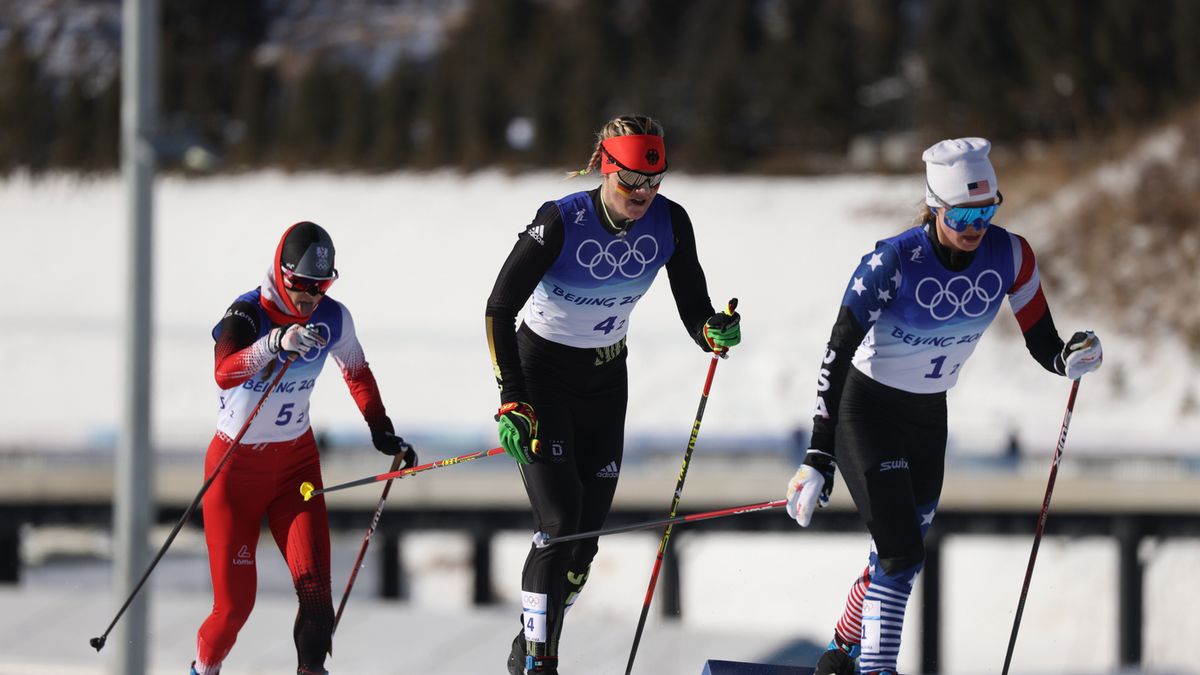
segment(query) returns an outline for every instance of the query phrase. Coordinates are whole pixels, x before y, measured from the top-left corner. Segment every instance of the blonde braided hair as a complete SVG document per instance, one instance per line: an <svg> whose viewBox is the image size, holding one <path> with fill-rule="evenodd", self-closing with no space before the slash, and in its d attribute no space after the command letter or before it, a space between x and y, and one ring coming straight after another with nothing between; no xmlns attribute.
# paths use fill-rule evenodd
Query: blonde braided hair
<svg viewBox="0 0 1200 675"><path fill-rule="evenodd" d="M586 166L580 170L567 172L565 179L569 179L586 175L601 164L601 145L604 140L620 136L633 135L648 135L665 136L663 128L660 122L648 116L632 115L622 115L607 122L598 133L594 150Z"/></svg>

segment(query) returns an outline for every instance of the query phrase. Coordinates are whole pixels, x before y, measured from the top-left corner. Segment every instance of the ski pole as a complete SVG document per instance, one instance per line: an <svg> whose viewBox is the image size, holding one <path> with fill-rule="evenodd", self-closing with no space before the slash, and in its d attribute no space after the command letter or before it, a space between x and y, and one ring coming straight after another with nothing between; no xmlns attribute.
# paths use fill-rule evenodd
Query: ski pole
<svg viewBox="0 0 1200 675"><path fill-rule="evenodd" d="M535 533L533 543L538 548L544 548L551 545L595 537L624 533L663 526L671 526L773 509L788 504L786 499L770 501L668 518L582 533L551 537L540 531Z"/></svg>
<svg viewBox="0 0 1200 675"><path fill-rule="evenodd" d="M691 458L695 446L719 357L727 356L723 352L719 354L714 353L710 363L688 444L685 451L681 469L674 492L668 519L675 517L679 505ZM627 664L625 675L630 675L647 618L656 585L672 530L672 525L667 523L658 549ZM738 302L734 297L728 302L725 312L730 315L735 312Z"/></svg>
<svg viewBox="0 0 1200 675"><path fill-rule="evenodd" d="M331 634L335 634L344 610L360 569L371 539L379 523L393 480L389 479L385 484L380 498L371 520L350 575L349 579L337 609ZM396 472L401 464L404 460L404 452L394 456L391 465L390 472Z"/></svg>
<svg viewBox="0 0 1200 675"><path fill-rule="evenodd" d="M1047 519L1058 467L1064 452L1068 428L1072 415L1080 380L1075 378L1071 388L1062 424L1043 502L1036 527L1031 551L1008 645L1002 673L1008 675L1021 620L1041 539Z"/></svg>
<svg viewBox="0 0 1200 675"><path fill-rule="evenodd" d="M377 482L399 478L433 469L464 463L476 459L493 456L505 453L501 446L484 451L479 451L445 459L401 470L388 472L318 489L311 483L306 481L301 484L300 489L305 501L322 494Z"/></svg>
<svg viewBox="0 0 1200 675"><path fill-rule="evenodd" d="M101 636L91 638L89 644L98 652L104 647L109 634L145 583L184 525L189 519L204 495L229 459L269 396L274 390L296 357L294 354L290 354L255 406L237 434L231 441L227 450L213 471L207 478L134 588Z"/></svg>

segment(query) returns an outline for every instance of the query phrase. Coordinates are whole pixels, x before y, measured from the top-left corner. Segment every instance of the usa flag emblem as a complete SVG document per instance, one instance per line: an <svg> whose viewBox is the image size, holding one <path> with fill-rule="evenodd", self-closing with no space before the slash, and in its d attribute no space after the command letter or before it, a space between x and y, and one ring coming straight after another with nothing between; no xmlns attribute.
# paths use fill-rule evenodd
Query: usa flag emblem
<svg viewBox="0 0 1200 675"><path fill-rule="evenodd" d="M985 180L979 180L981 181L972 182L967 184L968 196L985 195L990 191L989 181Z"/></svg>

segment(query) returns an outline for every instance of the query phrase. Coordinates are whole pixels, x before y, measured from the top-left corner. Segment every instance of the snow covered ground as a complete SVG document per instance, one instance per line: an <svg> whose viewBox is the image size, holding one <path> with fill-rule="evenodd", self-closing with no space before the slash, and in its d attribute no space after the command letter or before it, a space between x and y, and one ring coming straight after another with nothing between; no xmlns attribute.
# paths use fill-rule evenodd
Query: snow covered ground
<svg viewBox="0 0 1200 675"><path fill-rule="evenodd" d="M496 398L483 330L483 308L496 274L516 234L545 200L594 185L589 179L564 182L551 172L512 176L495 172L376 175L268 173L198 179L160 178L156 201L153 376L153 436L162 451L198 451L208 442L214 407L210 330L234 296L259 284L283 228L303 218L319 222L334 234L342 276L331 293L354 311L359 334L400 433L439 446L490 441ZM661 192L686 206L693 219L714 305L738 296L746 340L720 368L705 419L705 440L729 448L786 447L794 429L808 427L817 366L850 271L875 240L908 226L921 198L921 177L765 178L671 175ZM123 196L116 178L14 178L0 184L9 290L7 326L0 333L0 369L8 385L0 393L0 448L85 447L114 441L121 408L123 307L127 269ZM1105 307L1055 303L1055 288L1046 289L1060 331L1093 328L1104 338L1107 367L1085 379L1071 425L1071 454L1177 454L1200 458L1200 412L1183 410L1181 401L1196 394L1197 363L1172 336L1124 335L1108 329ZM1049 375L1028 357L1013 318L1004 309L950 396L952 452L958 455L999 453L1014 433L1027 452L1048 452L1056 437L1068 389L1067 381ZM657 282L631 320L629 433L631 451L690 422L708 359L682 331L665 279ZM365 427L337 375L327 376L314 394L314 424L335 437L365 438ZM1018 213L1002 211L996 221L1028 236L1035 246L1047 234ZM1042 257L1043 268L1070 262Z"/></svg>
<svg viewBox="0 0 1200 675"><path fill-rule="evenodd" d="M827 641L853 575L864 562L865 543L860 536L807 536L797 529L795 534L705 534L699 529L681 538L683 621L664 621L652 610L640 648L636 672L657 675L699 675L706 658L812 666L814 649ZM497 673L518 627L519 599L516 588L529 533L510 532L496 537L493 583L501 603L488 609L470 606L470 550L465 535L434 533L410 535L402 543L404 566L412 576L409 601L379 601L376 558L371 557L360 574L329 664L333 672L361 675L471 675ZM107 593L110 569L90 554L79 533L69 533L77 555L63 556L63 533L33 532L25 546L31 564L21 585L0 588L0 607L21 609L0 613L0 675L101 675L111 648L98 656L86 642L105 628L121 600ZM1116 548L1110 540L1048 538L1043 542L1011 672L1036 675L1116 673ZM940 672L950 675L997 673L1003 661L1028 552L1028 537L949 537L943 552L943 655ZM658 541L657 534L610 536L602 545L587 588L568 619L564 635L564 672L574 675L607 675L623 671ZM1200 634L1200 617L1185 608L1200 595L1200 581L1192 572L1200 555L1200 542L1175 541L1146 546L1144 674L1198 673L1189 636ZM152 675L179 673L191 658L195 632L211 606L203 540L190 528L182 534L153 576L147 661ZM264 548L259 562L260 590L255 610L226 665L228 675L289 672L295 659L290 632L296 603L282 558ZM919 587L910 602L900 665L903 672L918 673L921 604ZM339 595L362 538L348 533L334 538L334 588ZM90 553L103 552L108 542L93 536Z"/></svg>

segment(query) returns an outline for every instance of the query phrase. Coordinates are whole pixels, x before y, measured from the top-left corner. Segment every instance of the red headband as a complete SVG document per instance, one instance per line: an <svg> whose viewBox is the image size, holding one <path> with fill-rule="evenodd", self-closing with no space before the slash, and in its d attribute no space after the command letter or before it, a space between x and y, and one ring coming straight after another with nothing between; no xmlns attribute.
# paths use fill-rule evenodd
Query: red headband
<svg viewBox="0 0 1200 675"><path fill-rule="evenodd" d="M621 170L630 170L649 175L655 175L667 170L665 147L663 137L656 135L646 134L618 136L606 139L601 143L601 174L608 174Z"/></svg>

